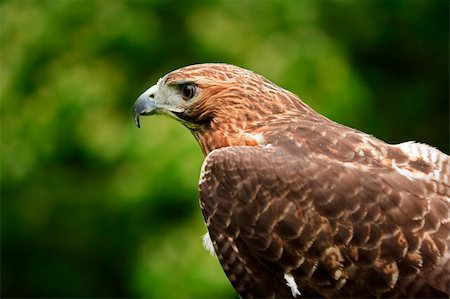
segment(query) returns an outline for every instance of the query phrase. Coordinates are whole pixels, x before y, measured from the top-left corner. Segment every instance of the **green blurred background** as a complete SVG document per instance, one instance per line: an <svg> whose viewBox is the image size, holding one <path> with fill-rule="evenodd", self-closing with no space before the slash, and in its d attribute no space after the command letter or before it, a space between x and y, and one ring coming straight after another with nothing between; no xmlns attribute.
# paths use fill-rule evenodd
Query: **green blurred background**
<svg viewBox="0 0 450 299"><path fill-rule="evenodd" d="M1 297L166 297L236 297L217 261L202 248L200 236L205 232L197 197L197 180L203 157L195 141L187 130L172 120L161 117L143 118L143 129L137 129L132 122L132 107L137 96L167 72L185 65L201 62L228 62L253 70L297 94L315 109L332 119L367 132L391 143L414 140L430 143L448 154L449 148L449 57L448 0L336 1L172 1L64 0L6 1L0 3L1 195Z"/></svg>

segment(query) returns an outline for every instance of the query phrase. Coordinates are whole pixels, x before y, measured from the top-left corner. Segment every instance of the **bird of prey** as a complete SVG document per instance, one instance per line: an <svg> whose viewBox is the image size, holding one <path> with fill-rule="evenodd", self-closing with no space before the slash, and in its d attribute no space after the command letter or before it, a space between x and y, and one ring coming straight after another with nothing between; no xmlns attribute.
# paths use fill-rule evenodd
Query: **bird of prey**
<svg viewBox="0 0 450 299"><path fill-rule="evenodd" d="M165 114L179 121L191 131L206 157L202 166L199 183L200 203L208 232L204 238L206 244L217 256L229 280L239 295L246 298L341 297L449 297L450 278L450 157L429 145L413 142L391 145L362 132L334 122L314 111L295 95L251 71L229 64L199 64L181 68L167 74L138 98L134 107L134 120L139 128L141 115Z"/></svg>

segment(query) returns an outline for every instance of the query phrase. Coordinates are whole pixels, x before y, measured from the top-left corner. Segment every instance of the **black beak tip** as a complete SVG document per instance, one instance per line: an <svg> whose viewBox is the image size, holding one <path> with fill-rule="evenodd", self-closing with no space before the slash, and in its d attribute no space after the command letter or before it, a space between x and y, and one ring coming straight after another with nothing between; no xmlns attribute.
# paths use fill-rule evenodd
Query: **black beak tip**
<svg viewBox="0 0 450 299"><path fill-rule="evenodd" d="M134 122L137 127L140 128L140 113L138 113L135 109L134 114Z"/></svg>
<svg viewBox="0 0 450 299"><path fill-rule="evenodd" d="M137 127L140 128L141 128L140 125L140 121L139 116L138 116L134 118L134 121Z"/></svg>
<svg viewBox="0 0 450 299"><path fill-rule="evenodd" d="M154 101L149 100L149 99L145 93L142 95L136 100L133 111L133 118L135 123L138 128L140 128L140 116L143 115L150 115L154 113L155 112L155 108L156 106Z"/></svg>

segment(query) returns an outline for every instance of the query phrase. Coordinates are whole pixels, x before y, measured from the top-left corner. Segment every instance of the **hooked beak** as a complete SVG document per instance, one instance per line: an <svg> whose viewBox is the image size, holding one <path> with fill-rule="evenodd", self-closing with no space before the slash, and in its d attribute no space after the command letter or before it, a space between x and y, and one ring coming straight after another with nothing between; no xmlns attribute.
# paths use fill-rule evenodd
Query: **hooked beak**
<svg viewBox="0 0 450 299"><path fill-rule="evenodd" d="M149 90L147 90L141 95L139 97L136 101L134 107L133 115L135 124L136 124L139 129L140 127L140 121L139 117L142 115L149 115L155 112L155 111L157 107L155 102L151 96Z"/></svg>

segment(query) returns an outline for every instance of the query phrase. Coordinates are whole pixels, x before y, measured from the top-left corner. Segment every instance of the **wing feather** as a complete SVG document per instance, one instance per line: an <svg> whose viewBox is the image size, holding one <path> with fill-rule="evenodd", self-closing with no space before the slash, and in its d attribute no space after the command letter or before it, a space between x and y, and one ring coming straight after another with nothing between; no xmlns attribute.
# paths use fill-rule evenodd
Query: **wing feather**
<svg viewBox="0 0 450 299"><path fill-rule="evenodd" d="M285 275L291 275L303 296L407 296L442 296L448 292L449 276L449 198L431 191L426 181L411 178L383 165L371 168L347 167L338 161L319 159L312 155L304 156L291 154L278 147L229 147L212 151L205 160L200 183L200 197L204 216L219 259L229 279L242 297L292 297L291 287L286 284Z"/></svg>

